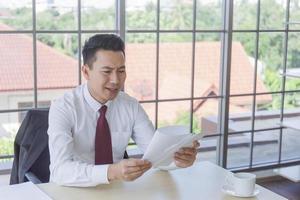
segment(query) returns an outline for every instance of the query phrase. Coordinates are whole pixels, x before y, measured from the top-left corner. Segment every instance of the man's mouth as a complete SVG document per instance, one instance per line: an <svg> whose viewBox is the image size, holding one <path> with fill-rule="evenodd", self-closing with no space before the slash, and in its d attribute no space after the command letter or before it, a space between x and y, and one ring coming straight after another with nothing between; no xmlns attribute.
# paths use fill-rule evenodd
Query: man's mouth
<svg viewBox="0 0 300 200"><path fill-rule="evenodd" d="M112 92L117 92L118 90L118 88L105 88L108 90Z"/></svg>

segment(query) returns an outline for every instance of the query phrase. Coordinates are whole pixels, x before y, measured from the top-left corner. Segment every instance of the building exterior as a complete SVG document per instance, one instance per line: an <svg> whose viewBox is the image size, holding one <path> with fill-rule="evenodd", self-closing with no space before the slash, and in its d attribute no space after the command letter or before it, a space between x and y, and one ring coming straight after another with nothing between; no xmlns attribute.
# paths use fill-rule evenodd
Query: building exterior
<svg viewBox="0 0 300 200"><path fill-rule="evenodd" d="M0 110L29 108L33 106L33 92L34 84L32 38L22 34L8 35L4 34L0 36L1 41L0 46ZM77 59L66 55L61 52L38 41L37 46L37 72L38 106L43 107L48 107L51 101L77 85L79 69ZM192 52L192 43L161 43L159 58L158 95L159 99L186 98L191 98ZM156 66L156 44L146 43L133 44L129 43L126 46L126 59L127 79L125 87L125 91L139 100L155 100ZM197 42L195 56L194 97L218 96L220 88L219 84L220 70L220 42ZM252 83L254 70L242 45L238 42L234 42L232 50L231 94L243 92L248 94L253 92ZM190 100L173 102L159 103L158 121L162 124L167 123L172 124L179 114L190 111ZM214 99L207 99L195 100L193 111L199 123L203 117L218 115L218 98ZM15 133L25 114L10 113L5 115L0 115L0 126L10 133ZM235 113L246 112L251 109L252 96L232 99L230 103L231 111ZM154 122L154 103L142 104L150 117ZM271 95L257 96L257 104L263 104L272 100ZM258 74L257 85L257 91L268 92ZM12 30L7 26L0 23L0 30ZM209 127L202 127L203 132Z"/></svg>

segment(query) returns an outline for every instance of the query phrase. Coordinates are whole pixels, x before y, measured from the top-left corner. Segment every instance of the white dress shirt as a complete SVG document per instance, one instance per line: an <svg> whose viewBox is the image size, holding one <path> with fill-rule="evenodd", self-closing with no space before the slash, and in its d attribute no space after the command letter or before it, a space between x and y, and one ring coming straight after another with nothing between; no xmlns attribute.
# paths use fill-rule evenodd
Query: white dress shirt
<svg viewBox="0 0 300 200"><path fill-rule="evenodd" d="M102 105L92 97L88 90L87 84L83 84L71 91L64 94L64 96L52 102L49 113L49 126L48 130L49 140L50 162L50 181L54 182L61 185L86 187L91 186L95 186L99 184L108 183L107 175L108 165L95 165L95 138L97 121L100 115L99 110ZM145 151L154 133L154 128L146 113L137 100L120 91L115 99L106 103L107 107L106 117L109 125L111 135L113 158L114 163L118 162L123 159L124 153L131 137L136 142L141 151Z"/></svg>

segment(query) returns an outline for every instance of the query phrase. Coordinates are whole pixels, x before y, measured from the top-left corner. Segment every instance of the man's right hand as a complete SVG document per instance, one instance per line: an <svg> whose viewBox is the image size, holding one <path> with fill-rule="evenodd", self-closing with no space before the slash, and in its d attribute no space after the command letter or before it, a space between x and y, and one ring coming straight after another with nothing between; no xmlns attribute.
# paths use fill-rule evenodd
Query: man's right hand
<svg viewBox="0 0 300 200"><path fill-rule="evenodd" d="M108 170L108 180L111 181L117 180L132 181L136 179L142 175L145 172L150 169L152 165L151 164L149 161L145 160L135 159L131 158L129 159L125 159L117 163L109 165Z"/></svg>

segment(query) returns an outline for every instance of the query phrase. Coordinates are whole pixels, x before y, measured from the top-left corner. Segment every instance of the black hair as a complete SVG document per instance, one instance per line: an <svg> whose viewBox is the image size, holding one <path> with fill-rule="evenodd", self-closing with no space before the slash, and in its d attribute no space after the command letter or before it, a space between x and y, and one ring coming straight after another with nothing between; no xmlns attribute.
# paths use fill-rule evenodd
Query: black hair
<svg viewBox="0 0 300 200"><path fill-rule="evenodd" d="M114 34L96 34L85 41L82 52L83 60L83 64L87 64L90 69L92 69L92 65L94 61L95 63L96 57L95 59L95 54L98 50L102 50L121 51L122 51L125 57L125 45L122 39L118 36Z"/></svg>

